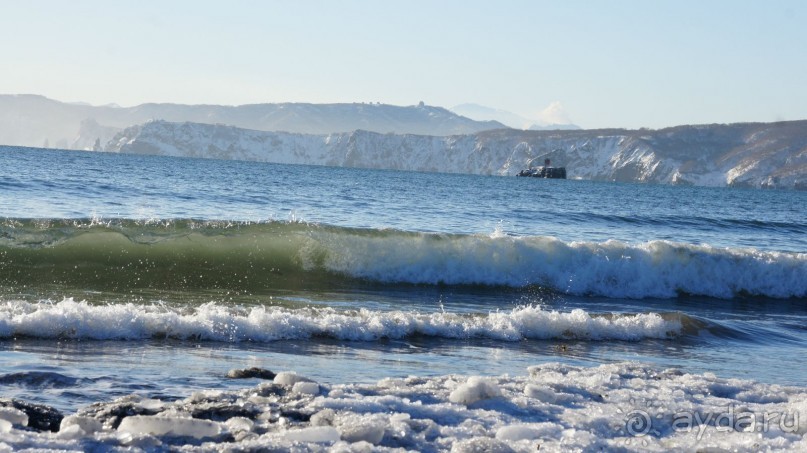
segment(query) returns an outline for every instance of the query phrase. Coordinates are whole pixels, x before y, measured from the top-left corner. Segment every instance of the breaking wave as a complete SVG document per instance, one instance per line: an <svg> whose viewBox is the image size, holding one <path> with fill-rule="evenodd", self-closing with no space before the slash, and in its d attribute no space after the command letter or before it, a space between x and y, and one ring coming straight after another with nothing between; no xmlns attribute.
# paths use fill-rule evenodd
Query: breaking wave
<svg viewBox="0 0 807 453"><path fill-rule="evenodd" d="M686 316L678 313L662 314L652 313L595 315L580 309L564 312L529 306L483 314L425 313L410 311L339 310L315 307L298 309L275 307L236 307L210 303L193 308L154 304L150 305L120 304L95 305L67 298L57 303L14 301L0 302L0 338L16 337L105 340L136 340L158 338L236 342L266 342L302 339L317 337L356 341L373 341L383 339L400 339L416 336L455 339L489 339L507 341L554 339L639 341L648 338L665 339L681 335L684 323L691 325Z"/></svg>
<svg viewBox="0 0 807 453"><path fill-rule="evenodd" d="M237 223L184 220L144 222L125 220L102 222L87 220L7 220L0 228L0 284L10 288L51 285L122 291L140 288L180 290L209 289L230 289L246 292L300 288L315 289L368 282L386 284L507 286L516 288L537 287L564 294L618 298L673 298L683 294L723 298L754 296L778 298L807 298L807 254L716 247L659 240L633 244L612 240L601 242L567 242L546 236L514 237L498 233L470 235L345 228L292 222Z"/></svg>

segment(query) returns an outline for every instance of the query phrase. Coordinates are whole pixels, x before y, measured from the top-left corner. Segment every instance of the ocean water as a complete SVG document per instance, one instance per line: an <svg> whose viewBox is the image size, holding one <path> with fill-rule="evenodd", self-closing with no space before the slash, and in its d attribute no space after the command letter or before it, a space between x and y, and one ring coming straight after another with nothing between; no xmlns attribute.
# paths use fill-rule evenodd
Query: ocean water
<svg viewBox="0 0 807 453"><path fill-rule="evenodd" d="M43 448L224 449L229 448L374 449L535 451L536 444L544 449L801 448L807 425L807 192L708 188L419 173L0 147L0 396L53 407L68 416L59 433L37 432L17 420L19 409L0 409L0 448ZM246 401L278 417L191 417L188 407L201 401ZM740 408L753 415L804 416L793 425L721 425L713 415ZM87 408L122 400L151 411L111 423ZM259 379L229 379L228 371L253 367L282 372L271 389ZM681 411L714 417L687 431L674 422ZM650 423L637 432L635 414L648 415ZM293 407L305 417L284 417L284 408ZM87 425L93 416L105 424Z"/></svg>

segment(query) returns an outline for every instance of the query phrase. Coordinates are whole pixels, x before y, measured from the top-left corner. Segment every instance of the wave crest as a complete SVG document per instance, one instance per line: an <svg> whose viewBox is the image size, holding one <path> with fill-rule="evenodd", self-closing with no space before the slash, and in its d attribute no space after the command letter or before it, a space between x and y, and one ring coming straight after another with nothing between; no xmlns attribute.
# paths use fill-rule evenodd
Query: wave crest
<svg viewBox="0 0 807 453"><path fill-rule="evenodd" d="M438 234L389 230L369 230L280 222L245 224L179 221L152 224L121 220L114 224L73 225L30 221L0 228L0 286L51 284L127 291L138 288L191 290L198 289L230 289L247 293L279 289L316 288L358 284L362 281L396 284L507 286L517 288L536 286L565 294L619 298L671 298L683 294L727 298L745 295L779 298L807 298L807 254L716 247L658 241L630 244L612 240L601 242L565 242L552 237L514 237L501 234L485 235Z"/></svg>
<svg viewBox="0 0 807 453"><path fill-rule="evenodd" d="M233 307L210 303L193 308L177 308L162 304L143 305L129 304L94 305L68 298L57 303L41 302L8 301L0 305L0 338L18 337L108 340L135 340L155 338L167 338L235 342L267 342L319 337L356 341L374 341L384 339L401 339L418 336L452 339L467 339L478 338L505 341L518 341L526 339L569 339L598 341L611 340L637 341L648 338L665 339L679 335L683 326L679 315L663 316L656 313L594 315L580 309L562 312L530 306L482 314L426 313L411 311L340 310L313 307L298 309L259 306L255 307Z"/></svg>

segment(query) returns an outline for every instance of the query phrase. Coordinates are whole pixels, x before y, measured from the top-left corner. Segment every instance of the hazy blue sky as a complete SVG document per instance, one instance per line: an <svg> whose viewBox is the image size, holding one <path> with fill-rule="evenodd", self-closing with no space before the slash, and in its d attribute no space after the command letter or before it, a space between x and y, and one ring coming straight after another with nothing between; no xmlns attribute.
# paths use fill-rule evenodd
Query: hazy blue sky
<svg viewBox="0 0 807 453"><path fill-rule="evenodd" d="M476 103L534 117L553 102L559 102L572 121L584 127L661 127L689 123L790 120L807 118L807 1L685 1L479 1L401 0L355 1L228 1L0 0L0 94L35 93L65 101L85 101L94 104L116 103L127 106L147 102L243 104L266 102L380 102L406 106L421 102L448 107L463 103Z"/></svg>

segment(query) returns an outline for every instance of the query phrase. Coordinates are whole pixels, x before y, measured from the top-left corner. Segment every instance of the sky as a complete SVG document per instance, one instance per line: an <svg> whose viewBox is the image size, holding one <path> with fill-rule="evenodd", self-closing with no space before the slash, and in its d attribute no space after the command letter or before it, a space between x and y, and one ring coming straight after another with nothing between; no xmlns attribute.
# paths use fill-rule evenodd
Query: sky
<svg viewBox="0 0 807 453"><path fill-rule="evenodd" d="M807 119L807 1L696 0L521 1L429 0L338 0L240 1L0 0L0 94L39 94L62 101L129 106L150 102L235 105L268 102L378 102L397 105L429 104L448 108L469 102L539 119L551 112L585 128L660 128L674 125Z"/></svg>

